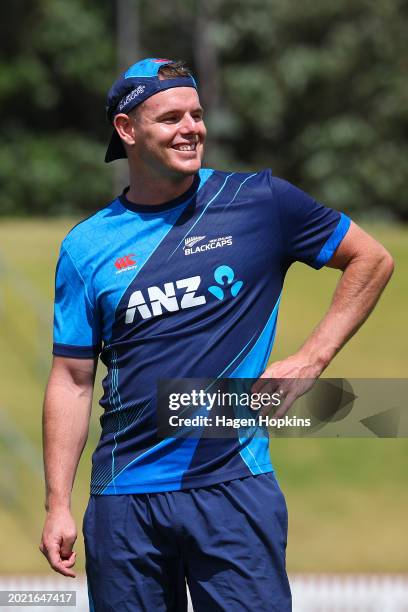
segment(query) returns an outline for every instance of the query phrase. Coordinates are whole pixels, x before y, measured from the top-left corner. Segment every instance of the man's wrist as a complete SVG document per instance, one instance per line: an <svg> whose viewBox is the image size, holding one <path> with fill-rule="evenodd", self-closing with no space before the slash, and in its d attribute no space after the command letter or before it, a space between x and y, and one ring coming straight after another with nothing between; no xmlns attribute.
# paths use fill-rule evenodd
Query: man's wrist
<svg viewBox="0 0 408 612"><path fill-rule="evenodd" d="M45 502L45 509L48 513L56 511L66 510L71 511L71 501L70 496L48 496Z"/></svg>
<svg viewBox="0 0 408 612"><path fill-rule="evenodd" d="M318 351L315 347L313 350L305 346L300 349L296 355L305 365L310 372L310 378L318 378L327 367L328 367L336 352L327 347L322 348Z"/></svg>

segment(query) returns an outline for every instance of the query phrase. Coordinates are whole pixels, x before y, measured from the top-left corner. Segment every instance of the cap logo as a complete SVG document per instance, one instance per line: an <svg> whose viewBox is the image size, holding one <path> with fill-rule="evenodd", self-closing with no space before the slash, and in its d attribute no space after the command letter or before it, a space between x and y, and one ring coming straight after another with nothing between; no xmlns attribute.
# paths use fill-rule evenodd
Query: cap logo
<svg viewBox="0 0 408 612"><path fill-rule="evenodd" d="M118 106L119 111L120 111L129 103L135 99L135 98L144 93L146 86L144 85L138 85L135 89L130 92L124 99L122 99Z"/></svg>

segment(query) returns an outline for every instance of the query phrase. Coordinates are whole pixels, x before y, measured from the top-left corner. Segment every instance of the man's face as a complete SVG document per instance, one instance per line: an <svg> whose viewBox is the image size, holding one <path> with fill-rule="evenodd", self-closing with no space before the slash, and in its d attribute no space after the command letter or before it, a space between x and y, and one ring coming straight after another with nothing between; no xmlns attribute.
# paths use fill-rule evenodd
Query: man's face
<svg viewBox="0 0 408 612"><path fill-rule="evenodd" d="M176 87L158 93L144 101L130 116L135 128L135 144L132 148L136 159L155 173L170 176L187 176L195 174L201 166L204 150L206 131L203 119L203 113L196 90L191 87Z"/></svg>

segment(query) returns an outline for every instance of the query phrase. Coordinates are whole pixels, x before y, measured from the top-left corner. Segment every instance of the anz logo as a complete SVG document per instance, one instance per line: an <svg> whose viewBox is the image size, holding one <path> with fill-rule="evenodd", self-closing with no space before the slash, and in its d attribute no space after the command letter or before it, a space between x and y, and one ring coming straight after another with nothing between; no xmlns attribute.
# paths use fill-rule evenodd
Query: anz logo
<svg viewBox="0 0 408 612"><path fill-rule="evenodd" d="M144 320L162 315L164 311L173 312L207 304L206 294L197 294L201 284L201 276L194 276L185 279L164 283L163 289L157 286L147 288L147 300L141 290L134 291L130 296L126 312L125 323L129 324L133 323L137 311ZM221 301L227 298L229 293L234 299L243 287L243 282L235 279L235 272L230 266L222 265L214 270L214 279L217 284L207 288L208 292L217 299ZM184 289L184 293L181 298L176 296L176 289Z"/></svg>
<svg viewBox="0 0 408 612"><path fill-rule="evenodd" d="M232 268L228 266L223 265L216 268L214 272L214 278L218 285L209 286L208 291L216 297L217 299L222 300L226 297L225 292L223 288L224 285L229 288L232 297L236 297L243 286L243 282L235 280L235 274Z"/></svg>

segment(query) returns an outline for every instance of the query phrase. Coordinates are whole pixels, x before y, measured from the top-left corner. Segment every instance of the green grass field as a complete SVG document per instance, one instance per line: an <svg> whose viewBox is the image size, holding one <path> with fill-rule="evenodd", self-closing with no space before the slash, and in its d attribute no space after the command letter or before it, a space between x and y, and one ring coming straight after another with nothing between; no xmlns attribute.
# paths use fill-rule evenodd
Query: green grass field
<svg viewBox="0 0 408 612"><path fill-rule="evenodd" d="M2 376L0 408L7 419L0 432L0 523L4 552L0 559L0 573L24 573L48 571L46 563L38 550L43 518L43 485L41 477L41 405L47 370L51 361L51 303L53 292L53 275L60 241L76 220L2 220L0 230L0 365ZM290 571L406 571L408 543L407 506L408 439L272 439L271 444L272 459L289 507L288 567ZM390 285L370 319L325 372L325 376L354 377L407 377L406 317L408 290L408 230L396 227L376 226L368 229L389 248L396 261L396 270ZM294 351L318 321L327 307L339 274L329 268L318 272L297 264L288 274L281 306L273 359L280 359ZM74 511L80 531L80 521L87 501L91 453L97 442L101 370L98 377L90 438L80 465L74 491ZM78 543L78 569L83 569L82 537Z"/></svg>

